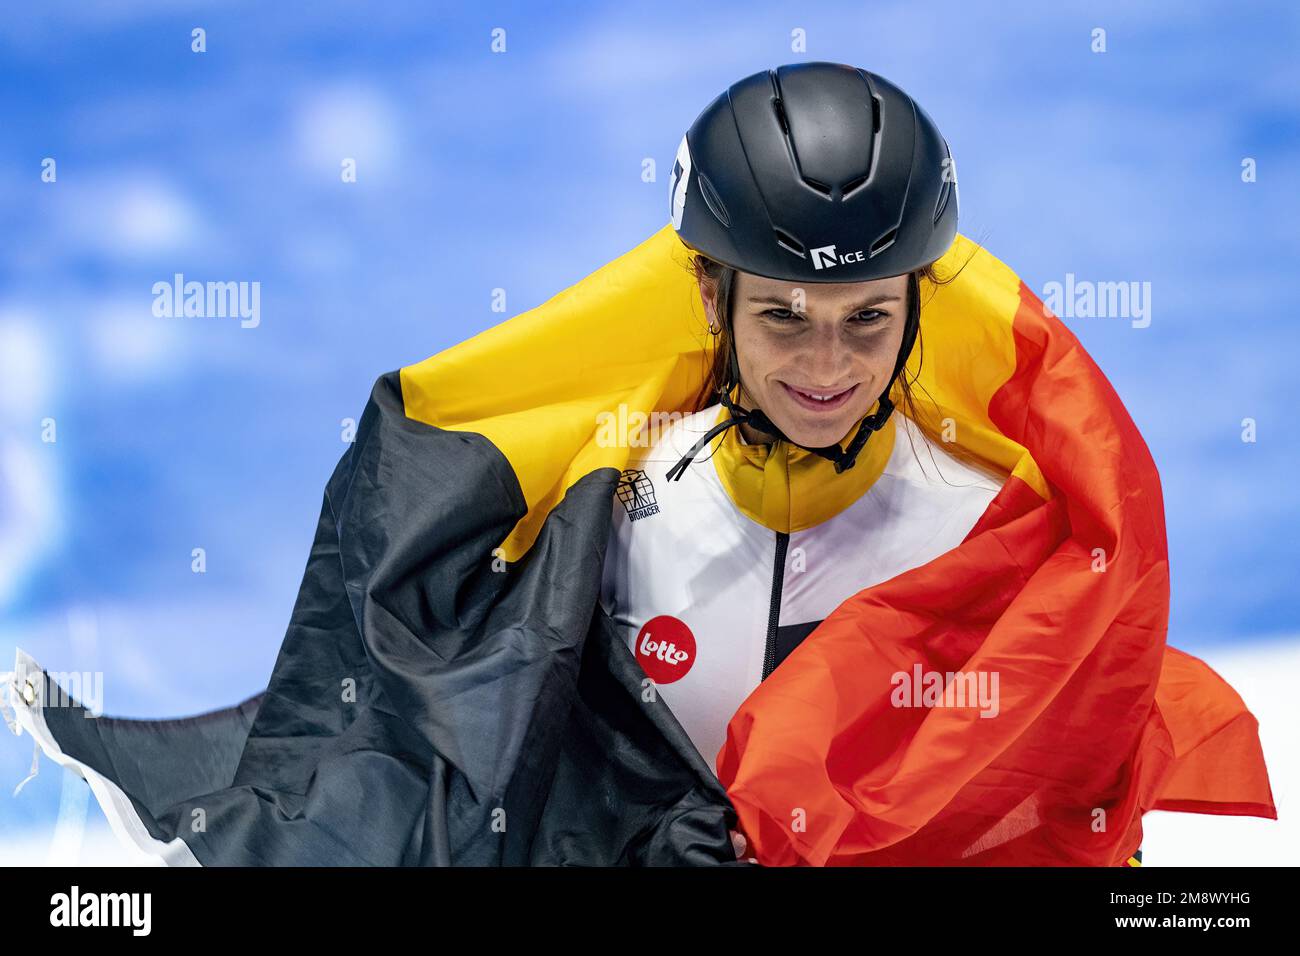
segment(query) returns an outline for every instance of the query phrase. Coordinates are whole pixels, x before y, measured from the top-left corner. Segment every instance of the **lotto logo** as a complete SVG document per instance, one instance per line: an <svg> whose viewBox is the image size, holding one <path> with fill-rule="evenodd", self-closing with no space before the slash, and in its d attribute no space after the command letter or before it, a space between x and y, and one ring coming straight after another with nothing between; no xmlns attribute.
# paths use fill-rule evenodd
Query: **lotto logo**
<svg viewBox="0 0 1300 956"><path fill-rule="evenodd" d="M635 645L636 658L645 672L656 684L667 684L681 679L693 665L696 652L695 638L686 624L679 619L668 615L661 615L647 620L638 633Z"/></svg>

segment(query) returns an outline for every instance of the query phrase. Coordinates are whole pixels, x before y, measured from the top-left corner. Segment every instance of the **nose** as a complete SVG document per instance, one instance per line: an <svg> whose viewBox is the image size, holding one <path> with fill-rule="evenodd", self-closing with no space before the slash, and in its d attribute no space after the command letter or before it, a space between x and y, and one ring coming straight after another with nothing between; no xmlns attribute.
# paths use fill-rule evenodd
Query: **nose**
<svg viewBox="0 0 1300 956"><path fill-rule="evenodd" d="M829 328L815 328L807 341L807 348L801 356L802 384L809 386L836 387L846 385L853 366L853 350L838 328L833 326Z"/></svg>

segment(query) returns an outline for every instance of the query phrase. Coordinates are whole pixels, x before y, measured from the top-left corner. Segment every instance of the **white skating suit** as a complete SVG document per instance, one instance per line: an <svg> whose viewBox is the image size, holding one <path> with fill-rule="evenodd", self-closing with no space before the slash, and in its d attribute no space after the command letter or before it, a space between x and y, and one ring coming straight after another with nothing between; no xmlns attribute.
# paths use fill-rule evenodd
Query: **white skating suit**
<svg viewBox="0 0 1300 956"><path fill-rule="evenodd" d="M854 467L836 475L830 461L789 443L749 444L735 425L706 445L678 481L664 476L704 433L729 415L719 403L669 425L647 449L636 449L619 483L603 575L601 602L662 697L710 766L715 768L728 722L745 698L819 623L850 595L928 562L962 542L1004 484L1007 474L980 470L953 457L898 411L867 441Z"/></svg>

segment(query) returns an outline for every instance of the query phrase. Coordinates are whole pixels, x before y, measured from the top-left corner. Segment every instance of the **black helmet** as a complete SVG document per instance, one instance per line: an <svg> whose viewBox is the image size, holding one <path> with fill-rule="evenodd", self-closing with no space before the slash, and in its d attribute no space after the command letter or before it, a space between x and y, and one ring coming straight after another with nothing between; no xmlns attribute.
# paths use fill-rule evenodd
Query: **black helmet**
<svg viewBox="0 0 1300 956"><path fill-rule="evenodd" d="M781 66L741 79L707 106L683 136L673 168L669 191L672 224L683 244L734 269L778 280L816 283L869 281L913 272L939 259L957 235L958 197L955 166L946 142L929 116L906 93L879 75L841 63L811 62ZM911 350L918 330L909 322L893 375L881 396L878 412L865 418L849 446L807 449L834 461L837 473L851 467L871 432L883 427L894 407L888 395ZM728 385L721 398L733 417L709 432L668 475L676 479L703 445L725 427L745 422L784 441L790 441L760 409L737 409L728 393L739 377L733 341Z"/></svg>

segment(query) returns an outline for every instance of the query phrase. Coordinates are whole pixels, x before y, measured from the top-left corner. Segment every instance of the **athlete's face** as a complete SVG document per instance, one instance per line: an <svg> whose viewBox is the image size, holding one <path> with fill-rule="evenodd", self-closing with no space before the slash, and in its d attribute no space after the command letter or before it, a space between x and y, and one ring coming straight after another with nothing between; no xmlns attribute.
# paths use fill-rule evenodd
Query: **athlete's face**
<svg viewBox="0 0 1300 956"><path fill-rule="evenodd" d="M760 407L792 441L811 448L838 444L869 410L889 381L901 347L907 312L908 275L855 283L790 283L738 271L733 288L733 328L742 387L742 407ZM743 424L746 441L769 442L773 437ZM707 290L703 291L711 323L717 323L715 304Z"/></svg>

